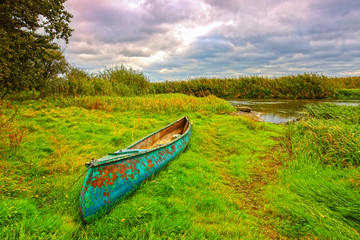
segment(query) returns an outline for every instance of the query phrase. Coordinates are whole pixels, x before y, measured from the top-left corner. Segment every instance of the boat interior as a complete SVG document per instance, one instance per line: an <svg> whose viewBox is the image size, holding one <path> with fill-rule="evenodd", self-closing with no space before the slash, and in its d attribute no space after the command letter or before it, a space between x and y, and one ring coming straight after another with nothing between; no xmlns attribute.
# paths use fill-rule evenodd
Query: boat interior
<svg viewBox="0 0 360 240"><path fill-rule="evenodd" d="M188 117L184 117L179 120L173 124L167 127L144 139L130 148L128 149L150 149L158 147L166 144L183 135L189 127L190 126Z"/></svg>

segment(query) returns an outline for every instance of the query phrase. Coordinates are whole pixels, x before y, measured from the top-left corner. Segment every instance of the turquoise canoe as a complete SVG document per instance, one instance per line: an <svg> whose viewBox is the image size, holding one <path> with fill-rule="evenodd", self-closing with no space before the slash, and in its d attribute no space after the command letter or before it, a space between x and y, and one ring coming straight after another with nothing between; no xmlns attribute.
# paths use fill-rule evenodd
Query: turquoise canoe
<svg viewBox="0 0 360 240"><path fill-rule="evenodd" d="M191 136L191 124L188 117L183 117L172 124L138 141L126 148L113 153L110 153L106 156L96 160L86 163L88 170L82 186L80 197L80 207L82 219L86 223L90 223L107 213L117 202L123 199L136 189L143 182L157 172L177 156L186 148Z"/></svg>

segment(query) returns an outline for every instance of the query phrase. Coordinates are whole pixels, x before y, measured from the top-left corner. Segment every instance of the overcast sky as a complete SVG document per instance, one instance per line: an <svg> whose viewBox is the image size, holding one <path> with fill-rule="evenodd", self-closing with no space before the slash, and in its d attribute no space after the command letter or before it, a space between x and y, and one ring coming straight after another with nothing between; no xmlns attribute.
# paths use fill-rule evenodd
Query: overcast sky
<svg viewBox="0 0 360 240"><path fill-rule="evenodd" d="M314 72L331 76L343 76L360 75L360 0L167 0L68 0L65 4L66 9L74 15L71 25L75 30L65 51L68 61L74 65L90 72L96 72L108 67L123 65L142 71L152 81L176 80L202 76L226 77L255 75L278 76L308 72Z"/></svg>

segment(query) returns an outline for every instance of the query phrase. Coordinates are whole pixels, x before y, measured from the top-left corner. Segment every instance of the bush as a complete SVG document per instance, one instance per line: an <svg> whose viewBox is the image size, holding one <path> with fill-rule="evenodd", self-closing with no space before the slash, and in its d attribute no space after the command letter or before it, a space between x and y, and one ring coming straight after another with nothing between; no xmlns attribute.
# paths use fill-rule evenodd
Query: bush
<svg viewBox="0 0 360 240"><path fill-rule="evenodd" d="M107 69L97 74L89 74L78 68L72 68L63 78L59 78L57 82L54 82L49 93L53 95L72 96L115 96L113 95L122 96L130 96L141 95L150 93L151 86L148 80L142 72L136 71L131 68L127 68L123 66Z"/></svg>

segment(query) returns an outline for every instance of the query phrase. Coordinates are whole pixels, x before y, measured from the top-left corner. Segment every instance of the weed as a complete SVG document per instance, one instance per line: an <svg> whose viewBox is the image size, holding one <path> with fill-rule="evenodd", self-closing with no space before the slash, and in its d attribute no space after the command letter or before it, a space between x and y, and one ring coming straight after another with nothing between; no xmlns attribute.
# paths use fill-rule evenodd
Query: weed
<svg viewBox="0 0 360 240"><path fill-rule="evenodd" d="M20 145L23 141L24 136L26 135L26 130L24 129L20 129L22 130L15 130L8 133L9 145L10 150L14 150L18 149Z"/></svg>

